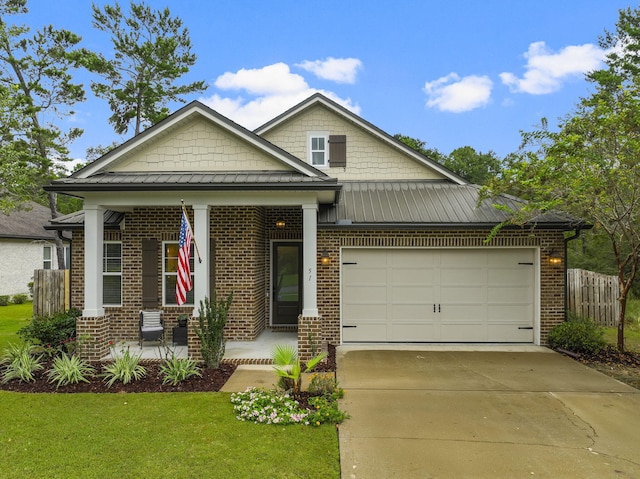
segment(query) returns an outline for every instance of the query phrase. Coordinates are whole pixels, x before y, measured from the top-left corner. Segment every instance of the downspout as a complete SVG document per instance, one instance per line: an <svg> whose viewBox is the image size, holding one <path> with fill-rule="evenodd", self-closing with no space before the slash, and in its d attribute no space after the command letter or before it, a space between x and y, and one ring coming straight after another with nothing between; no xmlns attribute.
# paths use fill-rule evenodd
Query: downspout
<svg viewBox="0 0 640 479"><path fill-rule="evenodd" d="M567 321L568 317L568 285L567 281L568 265L568 260L567 262L568 254L568 250L567 246L569 241L575 240L579 238L582 230L582 227L579 226L575 228L573 236L568 237L564 239L564 320Z"/></svg>
<svg viewBox="0 0 640 479"><path fill-rule="evenodd" d="M68 240L69 242L69 259L68 257L69 265L69 270L68 274L69 282L69 309L72 308L71 300L72 294L71 295L72 289L72 285L73 277L71 274L71 268L72 246L72 240ZM68 239L63 236L63 230L56 230L57 235L64 247L64 242ZM65 296L65 305L66 303L66 294Z"/></svg>

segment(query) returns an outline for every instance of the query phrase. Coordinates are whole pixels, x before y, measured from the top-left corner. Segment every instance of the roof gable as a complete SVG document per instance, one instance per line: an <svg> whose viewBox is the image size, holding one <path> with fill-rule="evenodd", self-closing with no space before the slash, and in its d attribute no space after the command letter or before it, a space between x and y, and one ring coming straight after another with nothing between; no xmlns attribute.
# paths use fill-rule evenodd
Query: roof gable
<svg viewBox="0 0 640 479"><path fill-rule="evenodd" d="M347 138L347 167L331 168L327 169L328 174L341 180L390 180L409 179L448 180L458 184L468 183L443 166L419 153L345 108L320 94L316 94L254 131L271 142L281 146L301 159L305 159L307 154L306 131L327 131L331 134L345 134Z"/></svg>
<svg viewBox="0 0 640 479"><path fill-rule="evenodd" d="M108 153L99 159L74 173L72 178L89 178L94 175L108 173L194 171L294 171L312 177L327 177L324 173L301 161L289 153L275 146L198 102L192 102L172 115Z"/></svg>

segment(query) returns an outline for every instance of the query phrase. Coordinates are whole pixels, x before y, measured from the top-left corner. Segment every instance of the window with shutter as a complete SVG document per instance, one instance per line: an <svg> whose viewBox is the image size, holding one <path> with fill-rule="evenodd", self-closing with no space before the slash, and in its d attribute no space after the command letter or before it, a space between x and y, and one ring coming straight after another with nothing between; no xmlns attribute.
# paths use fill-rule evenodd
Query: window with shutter
<svg viewBox="0 0 640 479"><path fill-rule="evenodd" d="M307 153L308 162L313 166L317 168L323 168L328 166L329 162L329 150L328 144L329 136L328 132L313 131L307 133L308 146Z"/></svg>
<svg viewBox="0 0 640 479"><path fill-rule="evenodd" d="M103 247L103 305L116 306L120 306L122 302L122 244L119 242L104 242Z"/></svg>
<svg viewBox="0 0 640 479"><path fill-rule="evenodd" d="M330 159L329 164L330 167L346 167L346 135L329 135L329 155Z"/></svg>

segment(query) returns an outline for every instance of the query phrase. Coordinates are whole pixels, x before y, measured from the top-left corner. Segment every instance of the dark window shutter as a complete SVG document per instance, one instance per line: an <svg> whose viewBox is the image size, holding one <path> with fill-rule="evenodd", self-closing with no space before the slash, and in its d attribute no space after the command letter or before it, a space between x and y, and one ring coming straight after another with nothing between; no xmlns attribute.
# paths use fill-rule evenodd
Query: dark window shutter
<svg viewBox="0 0 640 479"><path fill-rule="evenodd" d="M158 241L155 239L142 239L142 309L153 309L158 308L158 286L159 282L158 271Z"/></svg>
<svg viewBox="0 0 640 479"><path fill-rule="evenodd" d="M330 167L346 167L346 135L329 135L329 161Z"/></svg>
<svg viewBox="0 0 640 479"><path fill-rule="evenodd" d="M209 298L213 298L213 294L215 289L216 271L215 262L216 264L216 244L215 239L210 239L209 258L209 269L210 267L209 276L209 286L210 284Z"/></svg>

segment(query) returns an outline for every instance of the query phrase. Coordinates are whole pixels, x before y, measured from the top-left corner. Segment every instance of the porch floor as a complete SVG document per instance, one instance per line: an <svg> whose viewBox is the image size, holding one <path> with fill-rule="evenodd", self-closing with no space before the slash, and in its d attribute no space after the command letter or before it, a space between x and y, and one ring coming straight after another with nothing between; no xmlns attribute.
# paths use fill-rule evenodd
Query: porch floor
<svg viewBox="0 0 640 479"><path fill-rule="evenodd" d="M280 344L290 344L297 348L297 331L277 331L267 328L253 341L227 341L223 361L238 364L271 364L271 353L274 346ZM124 348L129 348L132 353L142 353L141 359L158 360L164 359L173 352L180 358L188 357L188 346L174 346L170 344L164 346L159 342L145 341L141 349L138 341L132 341L123 343ZM102 360L113 359L111 353ZM120 350L116 347L116 354Z"/></svg>

